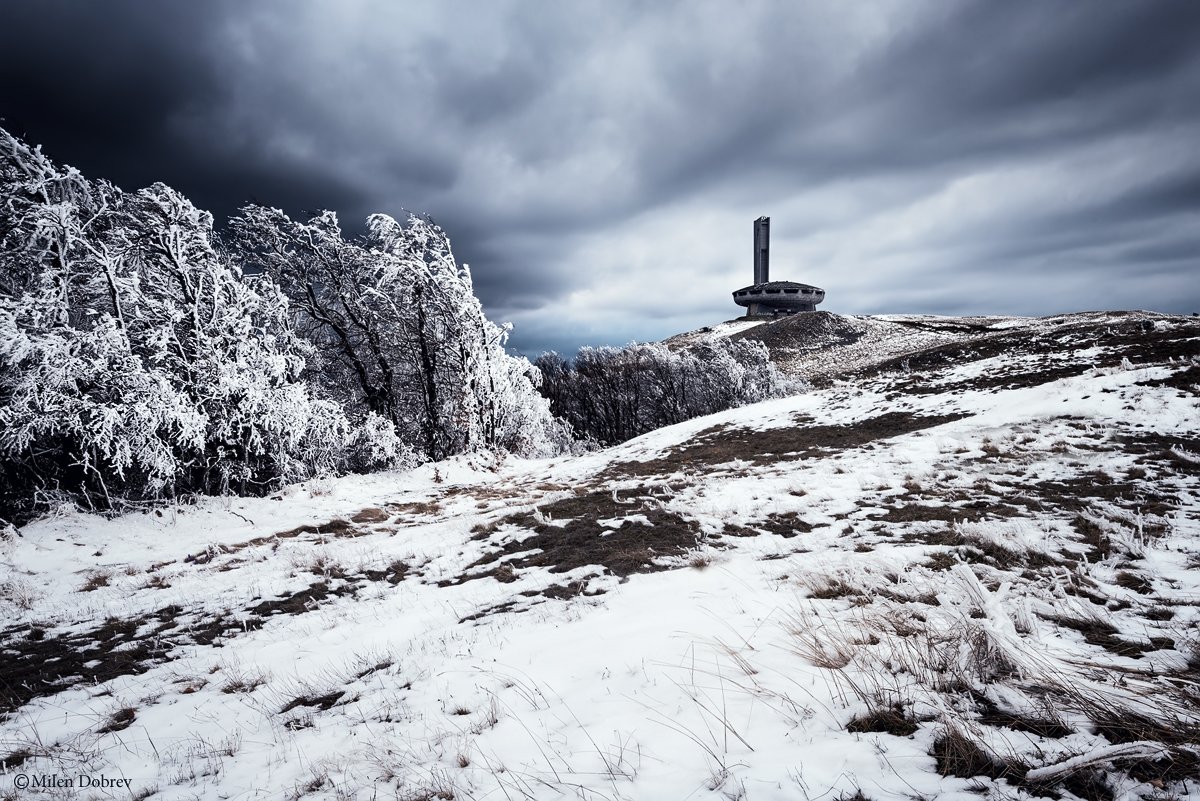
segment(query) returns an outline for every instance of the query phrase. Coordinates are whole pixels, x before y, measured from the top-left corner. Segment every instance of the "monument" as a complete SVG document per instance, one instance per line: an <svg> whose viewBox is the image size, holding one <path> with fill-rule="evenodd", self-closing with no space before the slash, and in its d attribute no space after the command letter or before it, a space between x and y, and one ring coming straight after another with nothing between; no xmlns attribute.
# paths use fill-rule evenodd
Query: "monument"
<svg viewBox="0 0 1200 801"><path fill-rule="evenodd" d="M763 216L754 221L753 284L733 292L734 303L747 308L748 317L773 317L801 312L815 311L817 305L823 301L825 296L824 290L814 286L788 281L771 281L769 275L769 255L770 217Z"/></svg>

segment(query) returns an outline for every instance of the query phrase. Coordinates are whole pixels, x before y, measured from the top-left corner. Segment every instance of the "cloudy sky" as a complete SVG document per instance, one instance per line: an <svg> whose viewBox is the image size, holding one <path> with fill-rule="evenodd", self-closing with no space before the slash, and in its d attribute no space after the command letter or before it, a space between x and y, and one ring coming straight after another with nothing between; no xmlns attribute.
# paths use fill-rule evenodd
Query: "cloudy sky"
<svg viewBox="0 0 1200 801"><path fill-rule="evenodd" d="M772 217L772 276L825 287L825 310L846 313L1041 314L1108 307L1200 312L1200 3L1183 0L1068 2L942 0L597 2L216 0L172 3L7 0L0 8L0 125L43 146L54 158L131 189L162 179L222 218L250 199L293 213L332 207L350 228L371 212L428 212L448 230L460 259L469 262L490 316L515 323L513 344L524 353L657 338L738 315L729 292L751 282L751 220Z"/></svg>

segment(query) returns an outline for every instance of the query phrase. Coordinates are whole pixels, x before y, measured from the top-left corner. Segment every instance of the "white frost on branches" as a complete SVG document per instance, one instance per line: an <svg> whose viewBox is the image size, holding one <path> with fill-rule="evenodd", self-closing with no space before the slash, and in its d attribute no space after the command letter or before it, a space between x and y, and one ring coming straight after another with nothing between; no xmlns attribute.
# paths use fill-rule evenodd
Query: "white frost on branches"
<svg viewBox="0 0 1200 801"><path fill-rule="evenodd" d="M211 216L162 183L130 194L57 164L0 129L0 456L0 518L34 494L61 492L94 508L185 492L259 492L310 476L349 470L372 470L481 450L546 456L570 445L569 433L537 390L538 372L525 360L505 353L507 330L488 321L472 289L469 269L457 264L444 231L425 218L411 217L404 226L384 214L370 217L364 238L348 241L331 211L299 224L277 210L249 206L231 223L231 243L220 244Z"/></svg>

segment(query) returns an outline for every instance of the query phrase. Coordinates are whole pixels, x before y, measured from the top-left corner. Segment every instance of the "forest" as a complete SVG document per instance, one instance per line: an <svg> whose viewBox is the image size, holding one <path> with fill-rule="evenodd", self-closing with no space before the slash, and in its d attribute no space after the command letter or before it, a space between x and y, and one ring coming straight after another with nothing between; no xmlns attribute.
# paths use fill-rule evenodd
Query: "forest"
<svg viewBox="0 0 1200 801"><path fill-rule="evenodd" d="M258 495L311 477L401 468L469 453L543 457L619 442L664 425L793 391L758 343L721 341L698 349L674 351L658 344L582 349L572 363L551 352L531 361L507 351L508 326L490 321L474 292L469 267L456 261L446 232L427 217L371 214L361 235L347 236L332 211L299 222L278 209L249 204L223 225L162 182L133 192L56 163L36 148L0 128L0 525L20 525L42 512L68 506L107 512L200 494Z"/></svg>

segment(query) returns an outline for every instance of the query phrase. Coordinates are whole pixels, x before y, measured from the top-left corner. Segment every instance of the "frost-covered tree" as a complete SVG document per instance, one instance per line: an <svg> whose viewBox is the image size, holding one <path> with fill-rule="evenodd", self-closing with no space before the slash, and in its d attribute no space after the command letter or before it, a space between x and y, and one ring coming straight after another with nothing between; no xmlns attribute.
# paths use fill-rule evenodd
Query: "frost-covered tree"
<svg viewBox="0 0 1200 801"><path fill-rule="evenodd" d="M287 299L270 281L246 282L238 268L213 248L212 218L162 183L131 194L57 166L36 150L0 129L0 447L5 517L27 511L33 494L61 492L94 507L111 508L118 501L185 492L260 491L282 482L336 469L354 444L386 461L401 457L397 445L352 428L336 404L318 399L300 379L305 364L300 343L291 330Z"/></svg>
<svg viewBox="0 0 1200 801"><path fill-rule="evenodd" d="M317 357L310 361L311 377L340 399L351 415L370 412L390 421L401 440L432 460L486 448L529 454L556 452L568 443L567 429L553 417L546 402L536 390L537 373L528 362L505 353L507 331L488 321L473 291L469 270L456 262L445 233L428 219L412 215L404 226L385 214L371 215L365 235L352 241L343 236L335 214L326 211L305 222L295 221L279 210L249 205L231 223L233 250L244 263L256 265L285 289L295 315L295 328L312 344Z"/></svg>
<svg viewBox="0 0 1200 801"><path fill-rule="evenodd" d="M376 214L369 218L366 246L374 252L412 264L410 294L399 293L392 296L408 299L410 308L396 310L415 322L408 327L414 338L426 404L436 446L448 453L498 449L528 456L557 454L570 445L569 428L556 418L537 389L541 375L526 359L508 354L505 349L511 327L490 322L474 292L469 266L457 263L445 232L426 217L411 216L404 227L387 215Z"/></svg>
<svg viewBox="0 0 1200 801"><path fill-rule="evenodd" d="M722 339L693 348L673 351L660 344L634 344L624 347L581 348L572 365L555 353L545 354L534 362L543 377L541 388L555 414L569 422L577 434L610 445L658 428L699 416L797 391L800 387L779 374L762 343Z"/></svg>
<svg viewBox="0 0 1200 801"><path fill-rule="evenodd" d="M569 432L537 390L540 373L525 360L505 353L507 329L489 322L473 292L469 270L457 264L444 231L419 216L402 225L386 215L372 215L363 238L347 240L331 212L298 224L279 211L250 206L233 221L227 243L218 247L212 217L162 183L129 194L104 181L91 181L0 129L0 518L21 518L42 501L61 495L94 508L113 508L122 502L192 492L261 492L284 482L328 472L375 469L485 449L539 455L558 452L570 444Z"/></svg>

